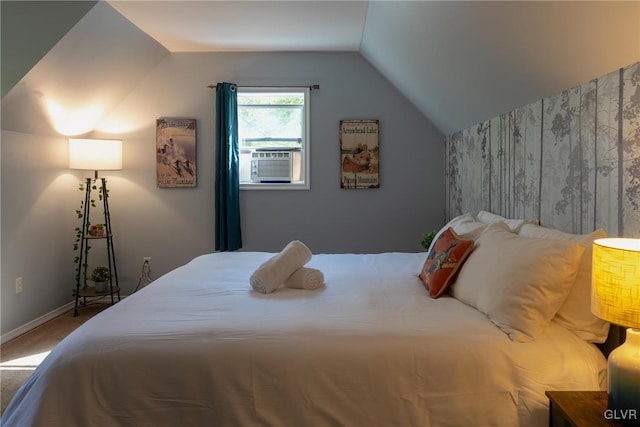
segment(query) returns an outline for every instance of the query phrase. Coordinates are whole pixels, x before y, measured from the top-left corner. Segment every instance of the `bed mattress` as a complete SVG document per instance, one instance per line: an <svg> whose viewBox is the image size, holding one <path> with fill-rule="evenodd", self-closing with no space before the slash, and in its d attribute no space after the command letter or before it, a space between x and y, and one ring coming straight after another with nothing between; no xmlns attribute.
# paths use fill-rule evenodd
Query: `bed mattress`
<svg viewBox="0 0 640 427"><path fill-rule="evenodd" d="M252 292L248 279L256 268L274 254L257 252L203 254L94 317L66 338L49 355L18 392L2 417L2 426L177 426L438 426L544 426L549 421L545 390L593 390L604 389L606 362L599 350L553 322L540 339L526 343L513 342L480 312L449 296L431 299L417 276L427 255L420 253L348 254L316 254L307 265L324 272L326 286L315 290L281 288L270 294Z"/></svg>

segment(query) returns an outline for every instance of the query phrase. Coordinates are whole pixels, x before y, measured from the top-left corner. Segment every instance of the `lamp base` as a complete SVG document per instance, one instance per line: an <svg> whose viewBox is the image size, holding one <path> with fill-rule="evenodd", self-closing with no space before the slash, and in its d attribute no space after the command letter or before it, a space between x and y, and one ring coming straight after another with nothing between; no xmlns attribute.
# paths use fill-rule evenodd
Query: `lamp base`
<svg viewBox="0 0 640 427"><path fill-rule="evenodd" d="M609 384L608 407L605 417L629 426L640 426L640 330L629 328L626 335L626 341L610 353L608 361L608 372Z"/></svg>

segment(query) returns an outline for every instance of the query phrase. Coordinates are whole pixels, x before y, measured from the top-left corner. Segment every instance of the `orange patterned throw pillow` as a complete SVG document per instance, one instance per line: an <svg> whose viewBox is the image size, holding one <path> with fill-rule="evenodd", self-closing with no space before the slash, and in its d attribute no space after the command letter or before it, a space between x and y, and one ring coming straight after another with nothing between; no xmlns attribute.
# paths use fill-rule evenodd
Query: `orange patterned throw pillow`
<svg viewBox="0 0 640 427"><path fill-rule="evenodd" d="M461 240L455 233L451 227L439 236L432 249L429 253L419 276L432 298L437 298L444 294L452 283L456 274L474 247L474 240Z"/></svg>

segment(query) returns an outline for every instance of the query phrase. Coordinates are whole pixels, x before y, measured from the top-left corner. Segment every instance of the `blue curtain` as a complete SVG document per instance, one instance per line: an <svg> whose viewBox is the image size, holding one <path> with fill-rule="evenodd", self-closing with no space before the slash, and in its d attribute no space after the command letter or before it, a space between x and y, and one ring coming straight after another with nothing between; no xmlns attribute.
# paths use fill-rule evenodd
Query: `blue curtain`
<svg viewBox="0 0 640 427"><path fill-rule="evenodd" d="M216 92L216 174L215 197L215 249L221 251L232 251L242 248L239 199L240 188L239 179L239 158L238 135L237 102L236 84L226 83L217 83Z"/></svg>

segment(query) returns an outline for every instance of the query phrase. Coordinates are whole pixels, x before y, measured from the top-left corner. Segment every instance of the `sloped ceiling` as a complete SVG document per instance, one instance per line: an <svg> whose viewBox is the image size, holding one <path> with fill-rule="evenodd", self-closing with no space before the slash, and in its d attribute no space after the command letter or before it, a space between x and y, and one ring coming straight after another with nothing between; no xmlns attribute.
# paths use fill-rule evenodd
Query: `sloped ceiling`
<svg viewBox="0 0 640 427"><path fill-rule="evenodd" d="M57 2L45 1L0 1L0 8L2 36L0 40L1 64L2 64L1 85L3 96L68 32L98 1L61 1Z"/></svg>
<svg viewBox="0 0 640 427"><path fill-rule="evenodd" d="M63 49L65 59L73 63L74 47L78 58L92 58L90 70L76 61L79 70L71 71L58 52L55 58L44 57L36 68L39 76L60 77L62 82L89 78L83 71L91 71L94 81L116 82L105 73L127 74L113 97L132 87L135 78L141 78L160 57L168 52L271 51L358 51L427 116L443 133L448 134L546 96L551 95L640 60L640 2L578 2L336 1L114 1L99 1L87 15L78 13L72 48L67 44ZM3 129L7 97L15 99L17 90L24 97L37 92L31 72L6 97L4 82L6 64L3 60ZM123 54L127 61L124 70L98 67L101 55L122 65ZM132 45L124 39L133 31L122 20L132 22L142 36L136 34ZM43 32L35 20L20 23L34 32ZM5 45L5 10L3 6L3 49ZM37 2L50 4L83 3L79 2ZM142 53L139 59L134 50Z"/></svg>
<svg viewBox="0 0 640 427"><path fill-rule="evenodd" d="M51 135L81 135L93 131L98 123L119 104L168 52L165 48L133 25L105 2L98 2L72 27L2 99L2 129L17 132ZM21 22L35 33L49 34L48 28L33 26L34 22L27 17ZM40 35L33 44L39 48ZM4 74L5 65L4 61L1 68Z"/></svg>
<svg viewBox="0 0 640 427"><path fill-rule="evenodd" d="M458 1L257 1L135 2L109 0L110 4L140 28L171 51L358 50L445 134L457 131L510 110L577 85L640 60L640 2L516 1L512 2Z"/></svg>
<svg viewBox="0 0 640 427"><path fill-rule="evenodd" d="M375 2L370 2L361 48L361 53L446 134L457 131L547 96L555 94L640 60L640 2Z"/></svg>

